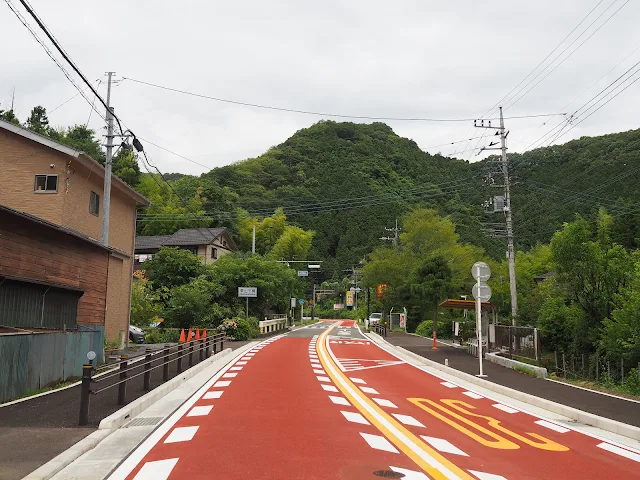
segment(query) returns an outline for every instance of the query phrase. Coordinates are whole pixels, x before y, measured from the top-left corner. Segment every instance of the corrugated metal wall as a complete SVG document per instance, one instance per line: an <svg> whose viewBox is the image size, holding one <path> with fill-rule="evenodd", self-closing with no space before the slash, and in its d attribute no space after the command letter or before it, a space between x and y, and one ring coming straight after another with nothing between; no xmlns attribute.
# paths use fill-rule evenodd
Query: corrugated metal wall
<svg viewBox="0 0 640 480"><path fill-rule="evenodd" d="M30 391L63 381L73 376L80 376L82 372L82 366L86 361L86 353L91 350L96 352L98 362L104 361L104 327L86 327L80 326L77 331L51 333L16 335L0 335L0 403L6 402L21 396Z"/></svg>
<svg viewBox="0 0 640 480"><path fill-rule="evenodd" d="M74 329L77 323L78 300L83 293L75 291L18 281L4 280L0 286L0 325L29 328Z"/></svg>

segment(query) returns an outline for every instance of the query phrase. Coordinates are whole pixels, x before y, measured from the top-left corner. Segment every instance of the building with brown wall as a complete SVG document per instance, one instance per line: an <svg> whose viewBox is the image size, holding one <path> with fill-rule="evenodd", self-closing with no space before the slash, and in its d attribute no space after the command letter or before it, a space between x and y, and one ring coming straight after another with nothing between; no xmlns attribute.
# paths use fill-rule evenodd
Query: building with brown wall
<svg viewBox="0 0 640 480"><path fill-rule="evenodd" d="M0 120L0 204L19 212L23 212L79 234L98 244L101 240L104 167L86 154L20 127ZM112 179L110 218L109 246L106 272L99 270L91 272L91 264L82 265L87 271L106 284L106 294L104 312L105 337L109 340L118 340L123 331L125 335L128 329L134 248L136 211L137 205L148 205L149 201L114 175Z"/></svg>

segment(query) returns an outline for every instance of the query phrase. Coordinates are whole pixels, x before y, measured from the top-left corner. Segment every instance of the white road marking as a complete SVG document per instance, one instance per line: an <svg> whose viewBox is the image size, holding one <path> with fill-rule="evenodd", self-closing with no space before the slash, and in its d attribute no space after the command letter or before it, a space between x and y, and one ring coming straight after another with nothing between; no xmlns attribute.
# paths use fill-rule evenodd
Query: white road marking
<svg viewBox="0 0 640 480"><path fill-rule="evenodd" d="M329 397L334 404L349 406L350 406L350 404L344 397L332 396L330 395ZM325 386L324 384L323 387Z"/></svg>
<svg viewBox="0 0 640 480"><path fill-rule="evenodd" d="M457 388L458 386L450 382L441 382L441 386L442 385L448 388Z"/></svg>
<svg viewBox="0 0 640 480"><path fill-rule="evenodd" d="M245 363L250 360L251 360L252 357L249 357L245 356L240 359L246 362Z"/></svg>
<svg viewBox="0 0 640 480"><path fill-rule="evenodd" d="M376 402L379 405L384 407L393 408L397 408L397 406L395 404L388 400L380 398L373 398L372 400Z"/></svg>
<svg viewBox="0 0 640 480"><path fill-rule="evenodd" d="M255 353L249 353L244 356L251 357L255 356Z"/></svg>
<svg viewBox="0 0 640 480"><path fill-rule="evenodd" d="M241 366L235 366L228 369L231 371L238 371L242 370L243 367Z"/></svg>
<svg viewBox="0 0 640 480"><path fill-rule="evenodd" d="M192 408L186 416L188 417L197 416L205 416L209 414L213 407L212 405L207 405L209 406L197 406Z"/></svg>
<svg viewBox="0 0 640 480"><path fill-rule="evenodd" d="M319 381L324 382L331 382L331 380L326 376L322 376L318 375L317 378Z"/></svg>
<svg viewBox="0 0 640 480"><path fill-rule="evenodd" d="M177 463L180 458L172 458L170 459L160 460L158 461L146 462L134 478L134 480L166 480Z"/></svg>
<svg viewBox="0 0 640 480"><path fill-rule="evenodd" d="M223 375L222 378L234 378L239 374L237 373L227 373Z"/></svg>
<svg viewBox="0 0 640 480"><path fill-rule="evenodd" d="M363 424L366 425L370 425L370 424L360 413L344 411L340 411L345 417L348 421L355 423Z"/></svg>
<svg viewBox="0 0 640 480"><path fill-rule="evenodd" d="M247 363L247 361L239 361L234 364L236 365L246 365Z"/></svg>
<svg viewBox="0 0 640 480"><path fill-rule="evenodd" d="M425 436L421 436L421 438L438 450L442 452L447 453L464 456L468 456L466 453L456 447L447 440L433 437Z"/></svg>
<svg viewBox="0 0 640 480"><path fill-rule="evenodd" d="M468 470L471 473L481 480L508 480L504 477L499 475L491 474L483 472Z"/></svg>
<svg viewBox="0 0 640 480"><path fill-rule="evenodd" d="M202 398L206 400L220 398L223 392L224 391L219 390L217 391L211 391L206 393Z"/></svg>
<svg viewBox="0 0 640 480"><path fill-rule="evenodd" d="M326 372L322 369L313 369L313 371L315 374L324 375Z"/></svg>
<svg viewBox="0 0 640 480"><path fill-rule="evenodd" d="M391 470L395 472L400 473L404 475L403 480L430 480L423 472L415 471L397 467L390 466Z"/></svg>
<svg viewBox="0 0 640 480"><path fill-rule="evenodd" d="M364 386L359 388L365 393L374 394L378 394L380 393L373 388Z"/></svg>
<svg viewBox="0 0 640 480"><path fill-rule="evenodd" d="M392 414L397 420L406 425L421 427L426 428L423 424L413 417L408 415L398 414Z"/></svg>
<svg viewBox="0 0 640 480"><path fill-rule="evenodd" d="M325 391L336 392L337 394L338 390L335 386L331 385L321 384L321 386Z"/></svg>
<svg viewBox="0 0 640 480"><path fill-rule="evenodd" d="M640 454L635 453L613 445L604 442L597 445L597 447L610 452L624 457L637 462L640 462Z"/></svg>
<svg viewBox="0 0 640 480"><path fill-rule="evenodd" d="M520 411L511 407L497 403L492 405L495 408L503 411L510 414L517 413Z"/></svg>
<svg viewBox="0 0 640 480"><path fill-rule="evenodd" d="M322 368L322 365L318 363L311 363L311 367L313 368L317 368L318 369Z"/></svg>
<svg viewBox="0 0 640 480"><path fill-rule="evenodd" d="M191 426L187 427L180 427L173 429L173 430L164 442L165 443L172 443L188 441L192 440L194 436L199 428L198 426Z"/></svg>
<svg viewBox="0 0 640 480"><path fill-rule="evenodd" d="M544 427L555 431L559 433L565 433L571 431L568 429L563 427L547 421L543 420L539 420L534 422L534 423Z"/></svg>
<svg viewBox="0 0 640 480"><path fill-rule="evenodd" d="M462 394L474 399L480 399L484 398L483 396L478 394L474 392L468 391L464 391L466 392L462 392Z"/></svg>
<svg viewBox="0 0 640 480"><path fill-rule="evenodd" d="M394 453L399 453L397 449L384 437L379 435L374 435L360 432L360 434L365 440L372 448L389 452Z"/></svg>
<svg viewBox="0 0 640 480"><path fill-rule="evenodd" d="M226 387L230 385L231 381L219 381L214 384L214 387Z"/></svg>
<svg viewBox="0 0 640 480"><path fill-rule="evenodd" d="M353 383L360 384L365 384L367 383L363 380L359 378L350 377L350 379Z"/></svg>

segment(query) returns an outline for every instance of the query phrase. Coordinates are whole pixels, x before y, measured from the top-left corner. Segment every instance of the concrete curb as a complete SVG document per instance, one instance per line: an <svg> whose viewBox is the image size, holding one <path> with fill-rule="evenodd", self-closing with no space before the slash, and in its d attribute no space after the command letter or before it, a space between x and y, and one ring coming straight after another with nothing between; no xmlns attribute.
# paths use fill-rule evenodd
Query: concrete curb
<svg viewBox="0 0 640 480"><path fill-rule="evenodd" d="M153 404L159 399L178 387L187 380L191 378L215 362L221 360L230 355L233 350L228 348L206 360L193 366L167 382L160 385L146 394L103 419L100 423L98 429L101 430L115 430Z"/></svg>
<svg viewBox="0 0 640 480"><path fill-rule="evenodd" d="M486 389L568 418L587 425L611 432L636 440L640 440L640 428L602 417L522 392L491 382L440 364L400 347L395 346L385 340L377 334L369 333L368 336L375 342L382 345L397 353L399 357L407 357L412 360L453 376L472 384L480 386Z"/></svg>
<svg viewBox="0 0 640 480"><path fill-rule="evenodd" d="M522 369L527 371L539 378L548 378L548 373L546 368L534 366L526 363L507 358L501 356L496 353L489 353L484 356L486 360L504 367L516 370Z"/></svg>
<svg viewBox="0 0 640 480"><path fill-rule="evenodd" d="M95 431L43 465L23 478L23 480L47 480L51 478L82 455L95 447L113 432L106 430L98 430Z"/></svg>

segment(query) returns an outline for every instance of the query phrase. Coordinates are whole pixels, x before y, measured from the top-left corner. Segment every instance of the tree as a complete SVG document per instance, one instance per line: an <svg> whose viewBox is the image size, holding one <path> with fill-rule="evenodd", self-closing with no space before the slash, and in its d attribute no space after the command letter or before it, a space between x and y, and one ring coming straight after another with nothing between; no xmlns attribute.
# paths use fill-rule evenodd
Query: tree
<svg viewBox="0 0 640 480"><path fill-rule="evenodd" d="M132 151L121 148L112 160L112 172L121 179L134 188L138 186L141 176L140 168L136 159L136 154Z"/></svg>
<svg viewBox="0 0 640 480"><path fill-rule="evenodd" d="M104 165L105 155L101 147L99 140L95 138L95 132L83 125L77 125L65 130L59 130L49 129L48 134L53 139L87 154L100 163Z"/></svg>
<svg viewBox="0 0 640 480"><path fill-rule="evenodd" d="M43 106L36 106L31 110L29 118L26 121L26 127L32 131L39 134L44 135L48 135L49 131L49 121L47 117L46 110Z"/></svg>
<svg viewBox="0 0 640 480"><path fill-rule="evenodd" d="M411 280L411 293L416 297L419 304L426 312L430 307L433 312L433 334L435 339L438 321L438 306L441 301L444 300L451 289L452 272L446 259L440 256L434 256L417 266L412 273Z"/></svg>
<svg viewBox="0 0 640 480"><path fill-rule="evenodd" d="M13 109L8 110L4 110L0 108L0 119L6 121L15 125L20 126L20 122L17 117L16 117L14 112Z"/></svg>
<svg viewBox="0 0 640 480"><path fill-rule="evenodd" d="M164 315L167 326L178 328L205 327L219 323L221 319L216 317L215 313L219 312L219 306L215 302L216 297L224 290L222 286L208 280L204 275L192 279L187 283L173 287L168 295L167 304ZM230 314L231 310L224 313Z"/></svg>
<svg viewBox="0 0 640 480"><path fill-rule="evenodd" d="M295 226L287 225L269 253L270 258L282 260L305 260L311 247L314 232L307 231Z"/></svg>
<svg viewBox="0 0 640 480"><path fill-rule="evenodd" d="M150 289L148 282L145 278L140 278L132 283L131 314L130 318L132 324L141 327L147 327L154 321L161 311L161 305L158 301L157 295Z"/></svg>
<svg viewBox="0 0 640 480"><path fill-rule="evenodd" d="M145 275L148 279L153 289L166 295L172 289L178 286L185 285L205 272L205 267L197 256L184 249L172 248L163 248L158 253L154 254L152 259L144 263L144 267Z"/></svg>

